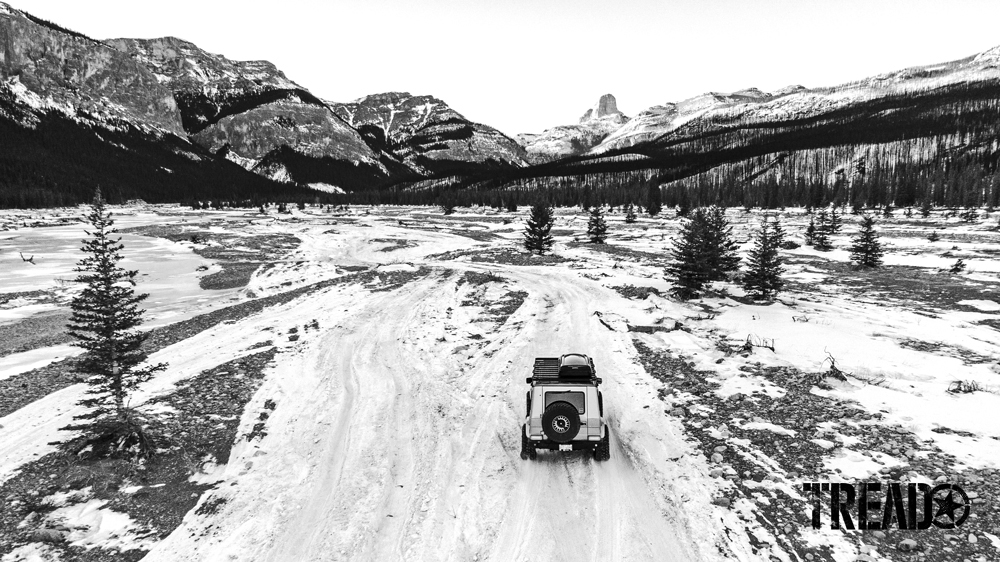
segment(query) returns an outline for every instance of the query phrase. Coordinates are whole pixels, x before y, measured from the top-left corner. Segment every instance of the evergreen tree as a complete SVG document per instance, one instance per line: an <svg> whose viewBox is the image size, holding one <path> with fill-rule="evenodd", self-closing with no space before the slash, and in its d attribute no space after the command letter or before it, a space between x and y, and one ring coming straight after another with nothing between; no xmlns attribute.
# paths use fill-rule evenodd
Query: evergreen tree
<svg viewBox="0 0 1000 562"><path fill-rule="evenodd" d="M653 217L658 215L662 209L662 194L658 183L654 180L650 180L648 185L647 194L647 211L650 216Z"/></svg>
<svg viewBox="0 0 1000 562"><path fill-rule="evenodd" d="M958 259L951 267L949 270L950 273L954 274L958 274L966 269L966 264L963 259Z"/></svg>
<svg viewBox="0 0 1000 562"><path fill-rule="evenodd" d="M806 245L813 245L815 242L815 238L816 228L814 218L811 217L809 224L806 229L804 237Z"/></svg>
<svg viewBox="0 0 1000 562"><path fill-rule="evenodd" d="M599 244L603 244L607 237L607 225L604 219L600 206L594 206L591 211L589 220L587 233L591 243Z"/></svg>
<svg viewBox="0 0 1000 562"><path fill-rule="evenodd" d="M881 265L881 259L884 253L882 246L878 239L878 234L874 227L874 220L870 215L865 215L862 220L858 234L853 240L853 244L850 248L851 256L851 260L856 263L859 267L877 267Z"/></svg>
<svg viewBox="0 0 1000 562"><path fill-rule="evenodd" d="M781 275L784 271L782 259L778 251L784 241L784 232L778 220L771 222L764 218L761 222L760 230L755 234L754 245L748 256L748 269L743 278L742 286L747 291L748 295L757 300L769 300L783 288L784 284Z"/></svg>
<svg viewBox="0 0 1000 562"><path fill-rule="evenodd" d="M828 224L828 229L831 234L839 233L842 227L843 222L841 214L837 214L836 206L832 206L830 212Z"/></svg>
<svg viewBox="0 0 1000 562"><path fill-rule="evenodd" d="M975 222L979 217L976 209L970 207L966 209L961 213L959 215L963 222L970 223Z"/></svg>
<svg viewBox="0 0 1000 562"><path fill-rule="evenodd" d="M679 238L674 240L674 245L670 252L673 262L666 267L666 273L676 279L672 292L678 297L685 300L697 297L711 278L707 257L704 251L704 242L708 225L706 212L702 208L698 208L692 214L691 218L684 223L679 234Z"/></svg>
<svg viewBox="0 0 1000 562"><path fill-rule="evenodd" d="M820 251L830 251L833 247L830 238L830 223L828 214L825 210L821 210L818 214L815 226L815 230L813 236L813 244L814 248Z"/></svg>
<svg viewBox="0 0 1000 562"><path fill-rule="evenodd" d="M140 366L148 359L141 346L149 334L136 329L142 324L144 311L138 305L149 296L134 292L136 271L123 269L118 264L123 259L121 238L112 236L118 232L98 188L91 210L86 219L90 226L82 251L88 254L77 263L75 281L84 285L83 289L70 303L72 313L68 333L77 340L76 345L86 350L79 363L80 372L88 376L89 390L79 404L88 408L88 412L75 418L91 422L66 428L93 432L109 430L128 441L131 421L126 405L129 393L140 383L150 378L153 374L166 368L165 364Z"/></svg>
<svg viewBox="0 0 1000 562"><path fill-rule="evenodd" d="M722 280L726 278L726 273L735 271L739 268L740 259L737 253L736 244L732 237L732 229L725 217L725 210L714 205L706 210L706 235L704 241L704 250L707 256L707 263L710 273L710 280Z"/></svg>
<svg viewBox="0 0 1000 562"><path fill-rule="evenodd" d="M530 252L536 252L540 255L544 255L551 247L553 243L553 239L550 232L554 223L553 210L547 203L539 202L532 206L530 215L527 221L524 236L524 246Z"/></svg>
<svg viewBox="0 0 1000 562"><path fill-rule="evenodd" d="M933 207L931 202L930 197L925 197L921 203L920 213L923 218L928 218L930 215Z"/></svg>
<svg viewBox="0 0 1000 562"><path fill-rule="evenodd" d="M626 223L631 224L635 223L637 220L637 216L633 204L629 203L626 208L625 221Z"/></svg>

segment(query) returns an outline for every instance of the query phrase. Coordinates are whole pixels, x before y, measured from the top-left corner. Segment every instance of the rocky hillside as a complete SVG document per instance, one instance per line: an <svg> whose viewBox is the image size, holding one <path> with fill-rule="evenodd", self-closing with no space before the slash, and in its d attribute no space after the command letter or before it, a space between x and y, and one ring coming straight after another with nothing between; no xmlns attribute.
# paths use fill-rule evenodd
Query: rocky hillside
<svg viewBox="0 0 1000 562"><path fill-rule="evenodd" d="M306 197L305 190L283 186L248 172L190 141L183 128L181 112L170 89L140 62L105 44L0 3L0 134L0 207L74 205L92 198L96 184L113 203L136 198L154 202L205 200L273 200L279 197Z"/></svg>
<svg viewBox="0 0 1000 562"><path fill-rule="evenodd" d="M140 63L102 43L0 3L0 79L14 78L31 92L66 107L96 115L139 121L173 132L182 133L181 116L171 91Z"/></svg>
<svg viewBox="0 0 1000 562"><path fill-rule="evenodd" d="M221 55L208 53L190 42L168 37L148 40L132 39L114 39L107 42L146 66L162 84L171 90L180 109L185 129L197 143L214 152L225 149L222 154L245 167L280 181L305 183L305 172L284 161L289 149L306 158L340 161L369 172L361 182L383 179L390 173L380 161L380 155L368 145L358 132L332 112L326 104L287 77L269 61L233 61ZM353 188L361 187L357 178L321 177L316 181Z"/></svg>
<svg viewBox="0 0 1000 562"><path fill-rule="evenodd" d="M579 124L554 127L539 134L518 134L518 140L525 148L529 160L533 163L541 163L555 160L562 157L583 154L599 144L610 135L630 121L617 108L616 98L611 94L604 94L592 108L587 110L581 118Z"/></svg>
<svg viewBox="0 0 1000 562"><path fill-rule="evenodd" d="M618 129L610 134L595 148L594 152L602 152L609 149L626 147L654 140L661 135L677 128L686 123L693 121L715 109L763 102L783 95L764 93L754 87L729 94L714 92L704 94L680 102L654 106L638 114Z"/></svg>
<svg viewBox="0 0 1000 562"><path fill-rule="evenodd" d="M331 104L336 114L360 131L370 143L391 152L415 169L435 174L480 168L503 168L520 167L527 164L524 150L518 143L491 127L471 122L440 100L429 95L415 96L408 93L391 92L367 96L349 103Z"/></svg>

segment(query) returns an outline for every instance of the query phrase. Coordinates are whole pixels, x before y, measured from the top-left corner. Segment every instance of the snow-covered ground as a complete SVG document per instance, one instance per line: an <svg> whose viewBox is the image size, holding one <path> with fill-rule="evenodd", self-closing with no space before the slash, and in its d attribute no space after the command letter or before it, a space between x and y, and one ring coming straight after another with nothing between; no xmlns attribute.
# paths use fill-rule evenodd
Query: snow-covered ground
<svg viewBox="0 0 1000 562"><path fill-rule="evenodd" d="M632 256L571 243L587 227L584 213L559 210L555 253L569 261L549 265L511 265L482 260L490 251L518 243L525 214L463 210L449 218L430 208L377 208L340 218L309 210L260 225L262 232L293 234L303 242L290 257L252 278L247 289L264 296L342 275L344 266L369 266L377 275L368 285L337 284L232 323L217 326L156 353L152 360L170 362L170 369L142 387L134 404L170 391L178 381L241 355L278 333L316 320L322 328L281 344L278 359L251 403L276 402L263 440L238 440L227 463L212 474L218 486L200 498L218 509L189 512L180 526L164 539L136 538L150 560L493 560L497 561L614 560L803 560L784 533L761 525L756 513L777 489L805 509L799 480L732 430L800 442L822 457L822 475L864 480L904 461L852 438L850 420L830 420L817 427L797 427L782 419L713 420L706 398L671 392L670 373L647 373L634 341L681 358L713 382L719 400L738 395L782 400L788 389L759 373L762 367L785 367L812 374L825 372L833 355L839 368L856 376L812 388L814 396L849 401L925 443L916 456L954 455L945 473L1000 468L1000 425L993 414L1000 407L997 328L981 322L1000 320L1000 280L993 250L1000 238L983 226L958 225L940 234L977 234L977 241L919 244L922 234L888 238L887 263L917 266L933 274L955 261L939 254L955 246L967 253L970 272L954 277L979 291L948 306L897 299L865 299L845 293L828 264L846 261L846 236L834 237L839 250L823 254L804 247L788 252L793 287L772 306L748 305L721 295L686 303L654 295L642 300L626 299L612 287L632 284L667 290L660 263L678 221L648 218L629 226L613 215L611 244ZM588 352L602 375L613 449L611 461L598 464L582 453L541 453L535 462L518 458L526 376L534 357ZM185 318L244 296L198 289L198 265L212 265L183 244L129 235L124 240L131 267L140 269L154 323ZM76 258L80 226L0 231L1 258L0 292L62 287ZM82 384L56 392L0 419L0 482L35 457L52 450L49 444L75 412ZM864 550L842 532L809 529L800 517L775 523L794 526L801 544L830 548L820 559L851 562ZM773 477L745 485L761 489L731 503L717 501L734 490L728 463L736 451L768 467ZM706 434L729 447L708 458L674 409L707 421ZM0 379L39 365L45 350L0 357ZM491 321L486 306L520 290L528 295L504 322ZM56 549L31 542L1 560L57 560ZM93 525L76 539L91 547L114 548L126 533L104 533ZM100 501L81 498L60 508L62 515L83 520L101 511ZM122 226L198 220L194 217L145 214L123 217ZM371 291L395 272L415 272L423 265L430 271L393 290ZM729 353L750 338L773 341L773 351L757 347L747 356ZM462 281L465 272L494 273L501 277L477 287ZM964 395L946 392L953 381L973 381L984 390ZM26 305L1 311L9 323L37 312ZM677 326L685 328L637 335L628 326ZM744 241L753 217L734 216L738 238ZM983 560L1000 559L1000 549L981 537ZM129 530L128 517L106 512L107 524ZM248 408L238 433L248 433L258 418ZM15 251L23 248L39 265L22 264ZM797 233L804 220L794 217L786 227Z"/></svg>

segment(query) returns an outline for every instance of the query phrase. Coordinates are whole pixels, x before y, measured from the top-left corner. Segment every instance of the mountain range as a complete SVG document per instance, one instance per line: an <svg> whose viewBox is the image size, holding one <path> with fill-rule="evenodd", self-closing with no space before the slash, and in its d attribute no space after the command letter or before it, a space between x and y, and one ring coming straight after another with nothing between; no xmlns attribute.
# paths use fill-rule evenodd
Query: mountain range
<svg viewBox="0 0 1000 562"><path fill-rule="evenodd" d="M1000 47L954 62L907 69L824 89L793 86L768 94L753 87L732 93L711 92L683 101L662 103L628 118L618 110L616 97L606 93L577 122L512 139L488 125L471 122L437 97L399 92L377 93L347 103L321 99L267 61L234 61L177 38L95 40L0 2L0 206L65 205L83 200L97 183L113 198L150 200L307 198L319 193L369 192L466 178L468 186L488 179L495 186L526 177L559 177L642 169L669 180L705 173L752 158L839 146L844 143L882 143L954 135L958 124L943 124L940 113L957 99L992 104L998 94ZM994 131L998 118L979 110L976 119L991 121L977 131Z"/></svg>

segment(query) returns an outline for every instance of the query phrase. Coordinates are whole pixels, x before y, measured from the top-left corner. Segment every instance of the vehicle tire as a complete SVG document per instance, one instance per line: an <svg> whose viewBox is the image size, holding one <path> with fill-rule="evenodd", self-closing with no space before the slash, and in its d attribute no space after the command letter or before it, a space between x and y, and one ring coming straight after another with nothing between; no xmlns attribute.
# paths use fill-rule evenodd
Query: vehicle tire
<svg viewBox="0 0 1000 562"><path fill-rule="evenodd" d="M555 402L546 409L542 417L542 431L551 441L562 444L568 443L576 437L580 429L580 419L578 411L575 406L565 402Z"/></svg>
<svg viewBox="0 0 1000 562"><path fill-rule="evenodd" d="M599 442L597 446L594 450L594 459L598 461L605 461L610 460L610 445L609 432L607 428L605 428L605 435Z"/></svg>
<svg viewBox="0 0 1000 562"><path fill-rule="evenodd" d="M520 455L522 460L533 460L537 458L537 452L527 435L526 431L526 427L522 425L522 446Z"/></svg>

